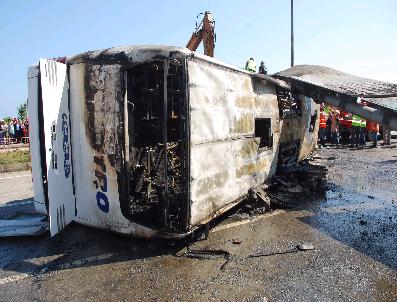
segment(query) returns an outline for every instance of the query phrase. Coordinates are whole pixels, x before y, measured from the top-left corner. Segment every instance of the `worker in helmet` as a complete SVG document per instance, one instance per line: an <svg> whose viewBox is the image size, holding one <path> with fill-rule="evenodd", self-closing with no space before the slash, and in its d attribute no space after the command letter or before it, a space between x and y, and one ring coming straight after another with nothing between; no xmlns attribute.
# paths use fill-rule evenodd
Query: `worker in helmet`
<svg viewBox="0 0 397 302"><path fill-rule="evenodd" d="M256 72L256 64L253 58L252 57L246 62L245 69L246 70L252 72Z"/></svg>
<svg viewBox="0 0 397 302"><path fill-rule="evenodd" d="M361 117L357 115L353 114L352 116L351 135L351 142L350 147L359 147L360 142L361 130Z"/></svg>
<svg viewBox="0 0 397 302"><path fill-rule="evenodd" d="M267 69L263 61L261 61L258 71L259 74L262 74L267 75Z"/></svg>

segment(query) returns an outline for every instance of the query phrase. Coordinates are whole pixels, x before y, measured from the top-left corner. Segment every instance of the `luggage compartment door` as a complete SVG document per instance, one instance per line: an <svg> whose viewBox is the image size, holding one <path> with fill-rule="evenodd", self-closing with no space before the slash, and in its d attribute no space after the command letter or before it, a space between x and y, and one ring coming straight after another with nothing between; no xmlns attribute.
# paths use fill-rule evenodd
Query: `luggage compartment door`
<svg viewBox="0 0 397 302"><path fill-rule="evenodd" d="M50 225L51 236L56 234L72 221L75 216L75 200L73 184L72 160L71 155L69 99L69 86L67 74L67 65L53 60L40 59L40 63L41 83L43 107L45 145L47 172Z"/></svg>

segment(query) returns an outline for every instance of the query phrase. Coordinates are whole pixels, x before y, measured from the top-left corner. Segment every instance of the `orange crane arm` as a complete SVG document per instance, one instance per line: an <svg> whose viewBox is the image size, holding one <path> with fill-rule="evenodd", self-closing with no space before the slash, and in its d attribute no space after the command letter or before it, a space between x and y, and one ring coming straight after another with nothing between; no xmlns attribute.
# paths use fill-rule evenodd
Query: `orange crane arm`
<svg viewBox="0 0 397 302"><path fill-rule="evenodd" d="M204 15L203 19L197 27L196 23L196 28L186 46L186 47L192 51L196 51L201 42L203 41L204 50L204 54L208 56L213 57L214 55L214 51L216 38L215 31L215 22L211 14L208 10Z"/></svg>

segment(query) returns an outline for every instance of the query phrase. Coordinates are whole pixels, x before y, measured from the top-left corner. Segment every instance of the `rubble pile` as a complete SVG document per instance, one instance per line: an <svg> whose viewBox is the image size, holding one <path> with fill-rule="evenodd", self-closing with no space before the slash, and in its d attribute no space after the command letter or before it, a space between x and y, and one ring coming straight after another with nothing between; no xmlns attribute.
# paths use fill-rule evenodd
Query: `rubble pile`
<svg viewBox="0 0 397 302"><path fill-rule="evenodd" d="M229 210L227 214L214 220L206 228L201 230L208 235L208 230L226 219L230 222L246 220L251 220L260 215L277 208L292 209L306 201L313 200L317 198L324 198L327 188L326 176L327 172L327 167L313 163L314 160L320 158L317 156L312 156L298 164L280 167L275 175L269 183L264 184L260 187L252 188L248 191L248 196L236 207ZM206 238L206 234L202 237Z"/></svg>
<svg viewBox="0 0 397 302"><path fill-rule="evenodd" d="M310 163L311 159L308 159L295 166L281 169L278 172L273 178L266 192L271 200L272 207L276 206L284 208L293 208L298 204L310 198L319 197L324 197L327 187L326 179L327 169L325 166L318 165Z"/></svg>

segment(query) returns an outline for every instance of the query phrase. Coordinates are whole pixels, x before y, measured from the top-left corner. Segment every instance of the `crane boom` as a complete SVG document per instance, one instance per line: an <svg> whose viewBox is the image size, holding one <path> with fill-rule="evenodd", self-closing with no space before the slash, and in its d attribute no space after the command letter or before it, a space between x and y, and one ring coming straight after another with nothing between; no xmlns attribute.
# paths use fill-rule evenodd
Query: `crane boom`
<svg viewBox="0 0 397 302"><path fill-rule="evenodd" d="M216 38L215 29L215 22L210 11L206 11L202 20L196 27L189 41L185 47L192 51L196 51L201 42L203 42L204 50L204 54L208 56L213 57L214 55L214 51Z"/></svg>

